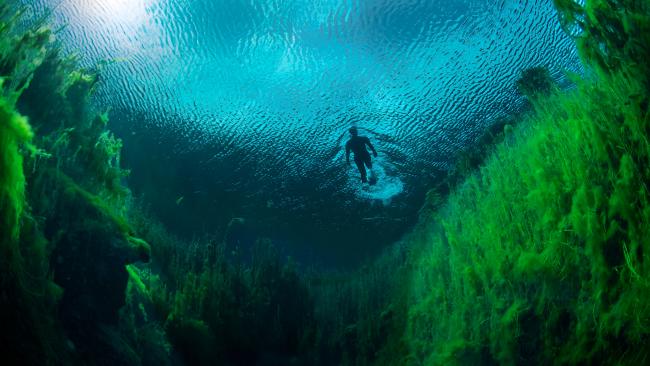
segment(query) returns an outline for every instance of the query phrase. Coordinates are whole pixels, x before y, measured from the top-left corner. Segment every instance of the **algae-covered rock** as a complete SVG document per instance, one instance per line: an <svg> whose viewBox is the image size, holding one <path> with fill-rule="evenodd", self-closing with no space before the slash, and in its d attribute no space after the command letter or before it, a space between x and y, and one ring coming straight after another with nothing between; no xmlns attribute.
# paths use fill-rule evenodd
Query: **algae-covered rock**
<svg viewBox="0 0 650 366"><path fill-rule="evenodd" d="M136 261L148 259L149 247L146 242L125 234L120 222L116 222L114 217L86 197L87 193L78 192L74 187L65 187L65 180L58 179L62 183L61 193L52 210L58 214L49 216L45 222L45 234L54 245L51 262L55 282L62 287L64 291L60 306L61 321L69 337L75 345L79 353L97 353L104 341L98 334L99 326L117 325L119 320L119 311L125 303L125 292L129 276L125 266Z"/></svg>
<svg viewBox="0 0 650 366"><path fill-rule="evenodd" d="M557 88L555 81L553 80L547 67L539 66L537 67L529 68L523 71L516 83L517 89L519 92L530 100L533 100L539 96L548 96L551 92Z"/></svg>
<svg viewBox="0 0 650 366"><path fill-rule="evenodd" d="M215 365L215 360L221 360L223 357L219 355L219 344L215 336L209 326L200 320L192 319L185 319L173 317L168 320L166 328L171 341L187 364L201 366Z"/></svg>

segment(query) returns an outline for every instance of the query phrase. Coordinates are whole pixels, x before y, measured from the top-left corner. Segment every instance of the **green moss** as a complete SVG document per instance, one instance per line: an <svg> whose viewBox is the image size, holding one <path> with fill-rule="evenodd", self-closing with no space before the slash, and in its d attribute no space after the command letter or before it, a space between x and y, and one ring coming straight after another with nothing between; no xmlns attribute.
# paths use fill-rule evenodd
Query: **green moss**
<svg viewBox="0 0 650 366"><path fill-rule="evenodd" d="M137 256L141 261L148 262L151 255L151 246L145 241L143 239L131 236L127 236L127 241L131 247L131 250L137 254Z"/></svg>
<svg viewBox="0 0 650 366"><path fill-rule="evenodd" d="M646 300L650 298L648 250L650 199L646 184L650 179L650 138L648 53L649 2L587 0L584 6L570 0L555 0L564 29L574 37L590 77L584 80L575 79L577 90L536 98L534 115L518 126L475 173L456 189L436 213L424 218L419 230L433 233L413 241L419 249L411 280L406 340L411 364L580 364L589 363L628 364L643 363L649 357L650 308Z"/></svg>
<svg viewBox="0 0 650 366"><path fill-rule="evenodd" d="M0 153L0 170L2 174L0 178L0 212L2 212L2 230L3 236L9 236L3 239L5 251L12 241L16 246L20 231L20 220L25 204L25 177L23 171L23 158L20 151L21 145L28 142L34 137L27 119L16 112L6 100L0 98L0 145L2 149Z"/></svg>
<svg viewBox="0 0 650 366"><path fill-rule="evenodd" d="M131 283L137 290L140 294L147 294L148 292L147 286L145 284L141 278L139 271L135 266L131 265L127 265L126 268L129 275L129 279Z"/></svg>
<svg viewBox="0 0 650 366"><path fill-rule="evenodd" d="M167 322L167 331L170 338L187 363L193 365L215 365L214 361L220 359L214 346L219 344L216 339L209 326L200 320L192 319L186 319L170 318Z"/></svg>
<svg viewBox="0 0 650 366"><path fill-rule="evenodd" d="M650 178L645 162L650 161L647 112L628 97L646 92L638 80L619 73L602 79L596 85L586 80L577 91L551 97L538 106L536 116L517 130L514 142L499 148L478 172L452 194L439 215L443 219L442 236L430 237L416 267L428 280L413 279L413 286L426 288L413 289L408 340L414 359L428 359L435 364L444 364L438 355L449 354L449 339L456 344L490 344L489 357L504 365L522 362L547 363L557 359L569 362L590 362L597 359L628 363L645 358L646 339L650 325L650 308L637 299L648 299L650 268L646 263L649 199L645 184Z"/></svg>
<svg viewBox="0 0 650 366"><path fill-rule="evenodd" d="M116 308L124 303L123 286L129 278L123 264L149 259L151 246L136 236L126 218L128 191L119 181L127 174L120 166L121 141L106 131L107 114L96 114L88 99L97 81L96 74L78 69L72 59L63 60L53 45L52 31L24 17L22 12L14 12L11 2L0 1L0 283L1 324L0 341L4 345L3 360L12 364L71 364L74 359L69 339L74 339L74 348L81 351L100 342L112 355L97 355L97 364L103 359L138 361L127 342L126 332L111 325L77 321L88 304L97 305L97 322L109 322L115 319ZM78 305L74 317L65 318L71 308ZM94 336L78 337L84 330ZM106 254L92 258L93 253Z"/></svg>
<svg viewBox="0 0 650 366"><path fill-rule="evenodd" d="M535 67L523 70L519 78L516 83L517 89L518 91L530 100L535 100L537 96L548 96L553 91L557 89L556 83L552 78L548 69L548 68L540 66L541 67Z"/></svg>

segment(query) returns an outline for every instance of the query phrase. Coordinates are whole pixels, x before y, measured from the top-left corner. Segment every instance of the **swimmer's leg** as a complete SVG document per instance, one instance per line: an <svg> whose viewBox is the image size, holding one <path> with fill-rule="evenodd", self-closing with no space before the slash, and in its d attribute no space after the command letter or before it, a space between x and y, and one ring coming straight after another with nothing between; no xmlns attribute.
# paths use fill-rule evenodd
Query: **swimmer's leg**
<svg viewBox="0 0 650 366"><path fill-rule="evenodd" d="M372 169L373 166L372 163L371 157L368 155L369 156L365 157L364 162L368 169Z"/></svg>
<svg viewBox="0 0 650 366"><path fill-rule="evenodd" d="M370 156L368 155L364 160L365 165L366 165L370 172L369 177L369 182L372 186L373 185L377 183L377 178L374 171L372 169L373 166L372 161Z"/></svg>
<svg viewBox="0 0 650 366"><path fill-rule="evenodd" d="M361 179L362 183L366 183L367 181L366 170L364 165L364 161L355 157L355 163L361 175Z"/></svg>

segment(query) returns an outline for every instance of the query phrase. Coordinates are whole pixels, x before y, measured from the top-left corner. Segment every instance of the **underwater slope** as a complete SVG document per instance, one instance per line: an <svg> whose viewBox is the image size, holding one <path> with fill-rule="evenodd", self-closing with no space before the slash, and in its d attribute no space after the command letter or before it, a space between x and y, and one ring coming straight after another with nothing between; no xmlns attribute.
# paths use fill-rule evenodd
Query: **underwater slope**
<svg viewBox="0 0 650 366"><path fill-rule="evenodd" d="M109 351L113 334L118 333L120 320L119 311L124 306L128 277L126 264L149 260L150 246L137 237L125 214L130 192L119 182L127 174L119 165L120 142L106 129L107 115L96 112L90 105L89 97L97 80L95 75L78 68L72 59L61 57L54 43L54 34L38 20L25 27L24 18L15 3L1 1L0 7L0 214L2 225L0 232L0 292L1 324L0 341L3 345L2 361L12 365L107 364L123 364L128 355Z"/></svg>
<svg viewBox="0 0 650 366"><path fill-rule="evenodd" d="M555 0L561 26L574 37L587 72L585 77L573 76L577 88L567 92L528 94L535 110L524 122L504 128L504 140L477 171L456 187L442 205L431 196L417 228L373 263L349 274L298 271L294 262L284 262L268 240L258 240L249 259L222 240L223 233L188 243L174 237L136 205L123 179L127 172L120 167L121 142L109 131L107 114L98 112L88 103L97 83L97 74L79 68L72 59L61 57L49 29L38 26L26 29L15 9L0 0L0 173L0 320L4 362L23 365L225 365L646 364L648 349L648 233L650 214L648 190L650 72L646 61L650 53L650 11L648 2L591 0L583 6L568 0Z"/></svg>
<svg viewBox="0 0 650 366"><path fill-rule="evenodd" d="M233 217L244 217L254 229L283 240L295 255L336 265L359 263L395 240L411 225L427 189L438 182L453 165L455 154L473 144L477 137L498 119L520 108L523 102L513 85L522 69L547 64L555 78L562 78L561 70L579 68L574 47L556 22L554 10L547 1L335 1L167 1L157 0L53 1L41 0L24 2L38 15L51 7L54 26L67 25L59 34L63 47L77 53L84 67L106 61L96 95L99 105L111 105L112 128L124 141L123 162L133 170L128 182L134 191L147 197L159 217L176 233L193 234L226 224ZM382 170L381 187L368 193L361 191L355 171L344 166L343 148L350 124L358 124L379 148L378 163Z"/></svg>
<svg viewBox="0 0 650 366"><path fill-rule="evenodd" d="M251 253L242 253L222 241L223 231L205 239L184 242L167 233L164 227L145 213L123 183L129 173L120 166L121 141L108 130L108 113L98 111L90 102L99 77L97 73L79 68L76 59L62 56L53 34L42 20L28 19L13 2L0 1L0 169L0 252L0 309L2 361L9 365L313 365L340 364L345 358L342 350L349 337L342 331L362 313L370 315L368 301L349 301L339 294L341 285L356 294L359 285L350 285L346 275L328 276L300 273L293 262L284 260L267 240L258 240ZM345 314L332 312L327 302L344 304ZM318 292L323 300L317 311L314 301ZM369 276L364 283L384 284Z"/></svg>
<svg viewBox="0 0 650 366"><path fill-rule="evenodd" d="M650 257L650 193L647 186L650 176L650 119L648 111L650 88L650 71L645 60L650 56L650 3L634 1L586 1L584 6L565 0L555 0L562 25L574 38L589 75L583 81L576 76L577 90L534 100L535 112L519 128L506 130L506 138L481 168L454 191L440 211L427 217L413 240L424 248L415 262L410 281L404 340L409 354L401 362L415 364L648 364L650 312Z"/></svg>

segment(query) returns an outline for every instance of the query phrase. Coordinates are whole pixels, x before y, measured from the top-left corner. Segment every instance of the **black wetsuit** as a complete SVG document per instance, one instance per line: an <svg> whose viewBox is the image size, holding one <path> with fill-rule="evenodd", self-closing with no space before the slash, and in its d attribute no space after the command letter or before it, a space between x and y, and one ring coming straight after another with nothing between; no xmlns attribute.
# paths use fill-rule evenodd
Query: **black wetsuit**
<svg viewBox="0 0 650 366"><path fill-rule="evenodd" d="M352 136L346 144L346 158L348 157L351 150L354 154L354 160L361 175L361 179L363 183L367 182L366 166L368 169L372 169L372 162L371 157L369 153L366 148L366 144L371 148L376 155L374 148L367 137L361 136Z"/></svg>

